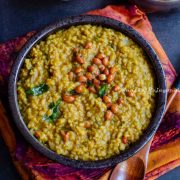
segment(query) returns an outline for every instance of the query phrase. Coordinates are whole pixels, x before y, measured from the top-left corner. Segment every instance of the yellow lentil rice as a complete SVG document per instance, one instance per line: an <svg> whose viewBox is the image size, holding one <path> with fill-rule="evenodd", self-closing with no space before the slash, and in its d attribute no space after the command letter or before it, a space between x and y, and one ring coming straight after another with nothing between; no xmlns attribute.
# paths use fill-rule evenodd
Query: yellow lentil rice
<svg viewBox="0 0 180 180"><path fill-rule="evenodd" d="M39 141L52 150L59 154L67 156L74 159L87 160L95 160L104 159L120 153L126 149L132 143L136 142L140 137L148 126L154 111L155 101L155 93L152 91L148 91L148 88L154 88L154 79L152 70L147 57L143 49L132 40L120 32L116 31L112 29L93 25L81 25L77 26L73 26L67 29L57 31L56 33L50 35L44 40L42 40L32 48L21 69L17 86L18 99L19 107L25 122L31 133L36 136ZM118 98L122 99L123 103L118 105L117 111L113 116L111 120L105 120L104 115L107 110L107 106L97 94L89 92L85 86L82 94L76 96L75 101L71 103L67 103L62 101L59 107L60 114L53 123L43 120L43 115L50 116L53 110L48 107L53 102L57 102L62 96L62 94L70 91L80 84L75 80L70 80L68 74L73 69L81 66L84 70L92 64L92 59L100 52L110 59L107 67L116 67L117 70L115 78L108 86L107 93L112 102L116 102ZM36 96L26 94L26 91L44 82L49 87L48 91ZM73 61L75 47L84 59L83 65ZM133 96L128 96L124 89L133 91ZM116 84L120 87L120 91L111 91ZM68 136L68 140L64 141L62 134L65 132ZM123 137L126 137L128 143L124 143Z"/></svg>

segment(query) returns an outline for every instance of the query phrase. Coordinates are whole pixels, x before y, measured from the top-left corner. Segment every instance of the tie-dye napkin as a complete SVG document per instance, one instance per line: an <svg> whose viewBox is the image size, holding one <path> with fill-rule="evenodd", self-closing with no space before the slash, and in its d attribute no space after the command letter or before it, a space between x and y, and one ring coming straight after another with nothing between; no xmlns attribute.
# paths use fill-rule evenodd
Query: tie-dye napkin
<svg viewBox="0 0 180 180"><path fill-rule="evenodd" d="M15 39L3 44L0 44L0 92L3 97L3 102L0 103L0 131L8 148L18 172L19 172L23 179L39 179L78 180L80 179L85 180L99 179L108 169L109 168L90 170L76 169L59 164L50 160L38 152L29 145L18 132L18 129L13 125L11 117L8 114L9 110L7 107L7 82L11 67L18 52L26 42L35 32L31 32L24 36ZM149 156L148 167L146 175L146 179L155 179L166 172L180 165L180 113L180 93L178 92L163 120L153 139ZM119 5L121 6L107 6L106 8L92 11L88 13L98 15L110 17L123 22L131 26L139 32L152 46L158 55L165 71L168 88L170 88L176 77L176 73L160 44L153 33L151 25L146 15L135 6L131 5L127 6Z"/></svg>

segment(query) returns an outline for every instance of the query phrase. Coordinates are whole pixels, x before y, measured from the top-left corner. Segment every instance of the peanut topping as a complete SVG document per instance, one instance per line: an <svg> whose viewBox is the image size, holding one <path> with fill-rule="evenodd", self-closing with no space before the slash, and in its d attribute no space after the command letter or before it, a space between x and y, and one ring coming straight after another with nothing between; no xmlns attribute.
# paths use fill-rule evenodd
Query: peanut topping
<svg viewBox="0 0 180 180"><path fill-rule="evenodd" d="M81 76L78 77L78 81L81 82L86 82L87 80L86 76L81 75Z"/></svg>
<svg viewBox="0 0 180 180"><path fill-rule="evenodd" d="M77 93L82 93L84 89L84 84L82 84L78 86L75 88L75 90Z"/></svg>
<svg viewBox="0 0 180 180"><path fill-rule="evenodd" d="M106 76L109 75L109 71L106 67L103 72Z"/></svg>
<svg viewBox="0 0 180 180"><path fill-rule="evenodd" d="M104 117L105 117L105 120L111 120L113 118L113 114L112 111L108 110L107 110Z"/></svg>
<svg viewBox="0 0 180 180"><path fill-rule="evenodd" d="M92 93L96 93L96 91L94 87L89 87L88 90Z"/></svg>
<svg viewBox="0 0 180 180"><path fill-rule="evenodd" d="M107 82L110 83L113 81L115 76L111 74L110 73L107 77Z"/></svg>
<svg viewBox="0 0 180 180"><path fill-rule="evenodd" d="M128 97L134 97L136 95L131 91L127 91L126 94Z"/></svg>
<svg viewBox="0 0 180 180"><path fill-rule="evenodd" d="M117 85L116 84L113 88L113 92L114 91L116 92L120 90L120 87Z"/></svg>
<svg viewBox="0 0 180 180"><path fill-rule="evenodd" d="M78 52L78 48L74 48L73 51L75 53L77 53Z"/></svg>
<svg viewBox="0 0 180 180"><path fill-rule="evenodd" d="M84 63L84 59L80 56L82 55L76 55L75 59L78 63L83 64Z"/></svg>
<svg viewBox="0 0 180 180"><path fill-rule="evenodd" d="M86 121L84 125L85 128L89 128L91 125L92 124L88 121Z"/></svg>
<svg viewBox="0 0 180 180"><path fill-rule="evenodd" d="M106 56L103 60L102 58L102 64L105 66L107 66L109 62L109 60Z"/></svg>
<svg viewBox="0 0 180 180"><path fill-rule="evenodd" d="M107 96L103 96L103 102L106 103L106 104L111 102L111 99Z"/></svg>
<svg viewBox="0 0 180 180"><path fill-rule="evenodd" d="M91 49L92 48L92 44L93 43L90 42L86 43L85 48L86 49Z"/></svg>
<svg viewBox="0 0 180 180"><path fill-rule="evenodd" d="M117 101L118 104L123 104L124 103L123 99L119 98Z"/></svg>
<svg viewBox="0 0 180 180"><path fill-rule="evenodd" d="M118 105L116 104L112 104L111 106L111 110L114 114L117 113L118 109Z"/></svg>
<svg viewBox="0 0 180 180"><path fill-rule="evenodd" d="M110 108L112 104L113 103L108 103L106 104L107 108Z"/></svg>
<svg viewBox="0 0 180 180"><path fill-rule="evenodd" d="M102 81L106 80L106 75L104 74L100 74L99 76L99 80Z"/></svg>
<svg viewBox="0 0 180 180"><path fill-rule="evenodd" d="M92 60L94 64L99 65L101 65L101 60L98 58L93 58L93 60Z"/></svg>
<svg viewBox="0 0 180 180"><path fill-rule="evenodd" d="M122 138L122 142L125 144L127 144L127 142L128 142L126 137L124 135Z"/></svg>
<svg viewBox="0 0 180 180"><path fill-rule="evenodd" d="M106 58L104 57L106 56L102 53L99 53L99 55L98 53L96 57L100 59Z"/></svg>
<svg viewBox="0 0 180 180"><path fill-rule="evenodd" d="M104 65L100 65L99 68L100 71L103 72L105 68L105 66Z"/></svg>
<svg viewBox="0 0 180 180"><path fill-rule="evenodd" d="M63 137L64 142L67 142L69 139L69 132L61 131L62 139Z"/></svg>
<svg viewBox="0 0 180 180"><path fill-rule="evenodd" d="M71 95L63 95L62 97L63 101L67 103L71 103L75 101L75 97Z"/></svg>
<svg viewBox="0 0 180 180"><path fill-rule="evenodd" d="M40 137L41 132L39 131L35 131L34 134L35 137L38 138Z"/></svg>
<svg viewBox="0 0 180 180"><path fill-rule="evenodd" d="M88 66L87 70L90 72L92 72L96 69L95 66L91 65L92 66Z"/></svg>
<svg viewBox="0 0 180 180"><path fill-rule="evenodd" d="M95 80L94 78L93 83L95 86L95 87L99 87L100 83L100 81L96 79Z"/></svg>
<svg viewBox="0 0 180 180"><path fill-rule="evenodd" d="M111 67L109 70L110 74L113 74L117 72L115 71L117 71L115 67Z"/></svg>
<svg viewBox="0 0 180 180"><path fill-rule="evenodd" d="M92 75L90 72L87 72L86 75L87 79L90 80L94 79L93 73Z"/></svg>
<svg viewBox="0 0 180 180"><path fill-rule="evenodd" d="M83 71L84 70L80 67L77 67L75 70L76 75L77 74Z"/></svg>
<svg viewBox="0 0 180 180"><path fill-rule="evenodd" d="M93 74L97 76L98 74L99 76L100 71L99 73L99 69L96 69Z"/></svg>

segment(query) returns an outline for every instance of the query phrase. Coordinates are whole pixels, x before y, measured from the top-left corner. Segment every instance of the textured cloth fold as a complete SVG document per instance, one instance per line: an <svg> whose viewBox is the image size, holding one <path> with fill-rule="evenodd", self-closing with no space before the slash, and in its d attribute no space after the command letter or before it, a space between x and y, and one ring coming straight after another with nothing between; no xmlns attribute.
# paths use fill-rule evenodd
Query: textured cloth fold
<svg viewBox="0 0 180 180"><path fill-rule="evenodd" d="M90 170L76 169L59 164L50 160L31 147L22 137L16 133L17 129L13 124L11 119L7 114L8 110L4 104L0 103L0 132L8 148L14 163L18 171L24 179L28 179L32 178L37 179L57 179L78 180L80 179L85 180L97 179L106 172L109 168ZM163 120L153 139L149 156L148 165L148 169L146 175L146 179L155 179L166 172L180 165L180 123L180 93L178 92ZM119 6L107 6L106 8L92 11L87 14L91 14L105 16L121 21L131 26L135 29L149 42L156 52L160 59L164 69L168 88L171 87L176 77L176 73L168 58L154 34L150 23L146 15L135 6L131 5L125 6L121 5ZM6 104L7 100L7 82L11 67L18 52L26 42L35 32L31 32L24 36L0 45L0 93L5 97Z"/></svg>

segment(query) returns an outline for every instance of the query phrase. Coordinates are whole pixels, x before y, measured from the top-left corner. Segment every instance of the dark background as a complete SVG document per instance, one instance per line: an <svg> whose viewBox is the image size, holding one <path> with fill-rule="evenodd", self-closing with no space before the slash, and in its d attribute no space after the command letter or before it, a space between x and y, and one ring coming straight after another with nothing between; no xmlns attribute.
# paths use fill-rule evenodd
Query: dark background
<svg viewBox="0 0 180 180"><path fill-rule="evenodd" d="M61 2L61 0L0 0L0 43L5 42L11 39L24 34L29 31L36 30L45 26L46 25L55 21L62 17L81 14L93 9L102 8L110 4L117 4L123 1L117 0L72 0L68 2ZM174 10L164 13L159 13L149 14L148 16L151 23L154 31L157 37L167 54L175 68L178 73L180 72L180 11ZM0 179L5 180L13 180L20 179L13 166L10 158L4 143L0 136ZM176 169L164 175L159 178L161 180L177 180L180 176L180 168L176 168Z"/></svg>

